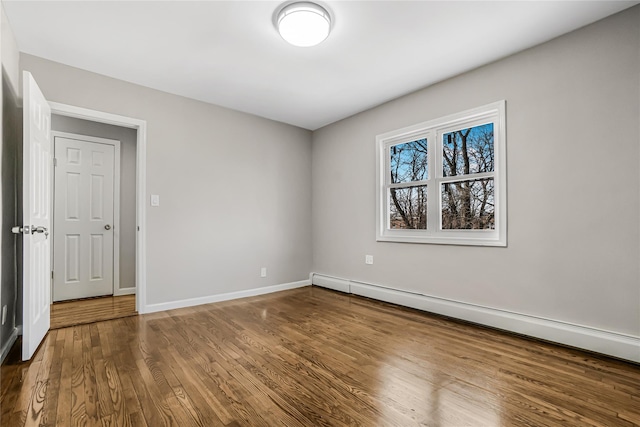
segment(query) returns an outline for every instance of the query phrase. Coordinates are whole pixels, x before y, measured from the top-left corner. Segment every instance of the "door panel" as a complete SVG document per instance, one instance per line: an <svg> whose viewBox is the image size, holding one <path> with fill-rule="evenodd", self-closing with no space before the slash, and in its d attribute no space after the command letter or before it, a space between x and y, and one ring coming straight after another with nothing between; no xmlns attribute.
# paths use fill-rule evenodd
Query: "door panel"
<svg viewBox="0 0 640 427"><path fill-rule="evenodd" d="M114 185L115 147L111 145L58 136L55 139L55 155L57 164L55 170L55 199L54 222L55 228L54 251L54 281L53 285L54 301L82 298L113 294L114 228Z"/></svg>
<svg viewBox="0 0 640 427"><path fill-rule="evenodd" d="M51 249L49 235L51 228L51 219L50 206L52 187L51 164L52 166L50 125L51 111L48 103L29 72L23 72L23 81L23 230L23 334L22 357L24 361L31 358L49 329L50 323L50 253Z"/></svg>
<svg viewBox="0 0 640 427"><path fill-rule="evenodd" d="M80 278L79 270L80 272L80 235L68 234L65 238L65 255L66 259L65 266L65 280L67 283L72 282L78 282Z"/></svg>

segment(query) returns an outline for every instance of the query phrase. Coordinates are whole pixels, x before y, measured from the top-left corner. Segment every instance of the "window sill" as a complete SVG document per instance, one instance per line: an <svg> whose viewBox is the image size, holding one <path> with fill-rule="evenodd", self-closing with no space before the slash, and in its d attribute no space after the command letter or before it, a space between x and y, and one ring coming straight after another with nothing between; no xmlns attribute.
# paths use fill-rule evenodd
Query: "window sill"
<svg viewBox="0 0 640 427"><path fill-rule="evenodd" d="M501 239L497 237L487 237L483 236L473 237L453 237L445 236L441 237L427 236L395 235L391 236L387 235L378 235L375 241L384 242L406 243L423 244L432 244L447 245L470 246L501 247L506 247L507 245L506 239Z"/></svg>

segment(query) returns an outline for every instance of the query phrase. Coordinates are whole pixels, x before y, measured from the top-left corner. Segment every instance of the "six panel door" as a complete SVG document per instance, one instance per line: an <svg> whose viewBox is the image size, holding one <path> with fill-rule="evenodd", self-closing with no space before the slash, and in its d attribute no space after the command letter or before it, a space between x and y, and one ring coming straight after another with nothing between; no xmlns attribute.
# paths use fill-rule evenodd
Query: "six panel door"
<svg viewBox="0 0 640 427"><path fill-rule="evenodd" d="M31 74L25 70L23 77L23 226L17 228L23 231L23 325L22 360L29 360L32 356L48 331L50 324L50 249L51 210L50 206L52 186L51 162L51 111L48 103Z"/></svg>
<svg viewBox="0 0 640 427"><path fill-rule="evenodd" d="M54 265L53 300L58 301L107 295L113 294L114 230L114 177L115 149L113 145L55 136L55 151L56 165L55 169L54 226L55 233L54 246Z"/></svg>

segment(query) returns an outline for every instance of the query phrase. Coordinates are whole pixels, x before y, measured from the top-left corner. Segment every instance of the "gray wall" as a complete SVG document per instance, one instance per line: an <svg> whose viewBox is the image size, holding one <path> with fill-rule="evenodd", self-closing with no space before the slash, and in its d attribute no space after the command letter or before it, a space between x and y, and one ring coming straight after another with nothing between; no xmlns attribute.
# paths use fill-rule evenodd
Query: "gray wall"
<svg viewBox="0 0 640 427"><path fill-rule="evenodd" d="M21 68L31 72L48 100L146 120L147 124L147 194L160 194L160 207L147 207L147 303L153 304L256 288L308 279L311 263L311 171L311 137L309 131L106 77L21 53ZM260 279L260 269L268 267L268 276Z"/></svg>
<svg viewBox="0 0 640 427"><path fill-rule="evenodd" d="M18 294L17 250L22 248L20 239L11 232L11 227L22 223L21 212L18 203L21 198L19 182L15 177L22 173L21 163L22 155L21 149L22 129L22 111L19 107L17 95L6 77L6 73L3 73L2 80L2 169L1 180L2 202L2 225L3 232L1 236L2 264L1 275L1 296L0 311L2 306L7 305L7 316L5 324L1 326L2 339L8 338L16 325L15 321L17 313L22 311L18 309L18 303L21 299Z"/></svg>
<svg viewBox="0 0 640 427"><path fill-rule="evenodd" d="M18 188L16 177L18 173L18 151L19 145L15 142L20 133L19 126L15 125L16 112L20 113L17 102L17 98L8 81L5 73L2 73L2 184L1 188L2 194L2 225L1 245L2 255L1 286L0 290L2 297L0 308L7 305L7 318L0 330L0 349L11 335L15 326L15 320L18 298L17 265L17 239L11 231L11 227L22 222L18 218L17 204Z"/></svg>
<svg viewBox="0 0 640 427"><path fill-rule="evenodd" d="M2 7L0 7L0 33L1 45L0 54L2 66L1 79L2 100L1 105L0 152L0 199L2 212L0 232L0 244L2 256L0 267L0 310L7 305L7 315L5 324L0 327L0 351L5 351L9 349L16 325L20 323L22 308L21 288L18 275L21 267L17 254L22 251L21 240L11 233L11 227L21 223L21 187L17 178L22 172L21 166L22 152L22 114L18 97L18 51L9 25Z"/></svg>
<svg viewBox="0 0 640 427"><path fill-rule="evenodd" d="M120 243L119 247L120 253L119 261L120 271L119 289L131 288L135 286L136 260L136 170L136 150L137 130L126 128L53 114L51 124L52 130L96 137L119 140L121 142L120 153Z"/></svg>
<svg viewBox="0 0 640 427"><path fill-rule="evenodd" d="M529 50L398 99L314 132L312 145L313 271L408 291L640 336L639 135L640 99L640 6L629 10ZM375 242L375 135L503 99L507 101L508 248L495 248ZM365 253L374 255L374 265L364 265Z"/></svg>

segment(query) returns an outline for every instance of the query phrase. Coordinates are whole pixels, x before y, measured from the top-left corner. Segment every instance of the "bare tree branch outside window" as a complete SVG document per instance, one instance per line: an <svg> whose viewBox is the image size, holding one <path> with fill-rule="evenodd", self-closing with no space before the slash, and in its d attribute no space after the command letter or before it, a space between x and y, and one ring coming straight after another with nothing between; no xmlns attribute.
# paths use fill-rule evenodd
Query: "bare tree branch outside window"
<svg viewBox="0 0 640 427"><path fill-rule="evenodd" d="M427 185L417 185L390 189L390 228L395 229L427 229ZM422 139L395 145L390 147L390 171L392 184L424 181L428 179L428 160L427 139Z"/></svg>
<svg viewBox="0 0 640 427"><path fill-rule="evenodd" d="M442 229L495 229L494 198L494 179L488 179L471 179L442 184ZM447 177L460 176L494 171L494 146L493 123L482 125L443 134L443 176Z"/></svg>

